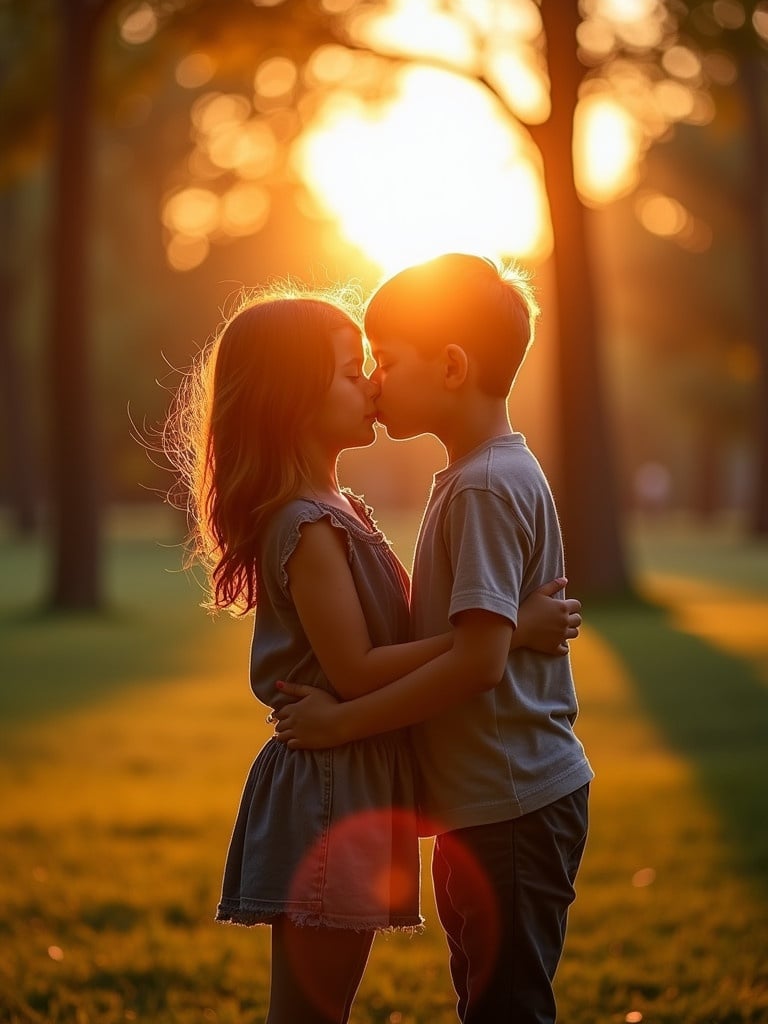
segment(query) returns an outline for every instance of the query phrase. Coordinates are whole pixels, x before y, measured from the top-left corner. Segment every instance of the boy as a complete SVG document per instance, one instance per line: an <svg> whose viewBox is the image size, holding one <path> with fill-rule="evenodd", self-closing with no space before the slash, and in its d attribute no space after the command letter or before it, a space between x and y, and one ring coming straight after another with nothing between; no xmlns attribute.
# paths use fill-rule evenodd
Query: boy
<svg viewBox="0 0 768 1024"><path fill-rule="evenodd" d="M525 283L505 279L492 263L474 255L450 254L396 274L373 295L366 312L365 327L377 365L373 378L379 383L378 417L395 439L433 432L445 446L449 465L436 475L419 533L413 574L412 619L414 638L454 630L453 648L406 677L355 701L337 705L301 686L283 686L284 692L308 698L279 712L278 736L290 746L329 746L411 724L423 834L436 834L432 871L439 914L448 939L451 972L463 1024L553 1022L556 1014L552 983L564 942L567 913L586 837L588 785L593 773L572 727L578 710L569 659L509 647L521 600L546 581L563 575L562 543L554 505L543 471L507 417L507 397L531 341L536 308Z"/></svg>

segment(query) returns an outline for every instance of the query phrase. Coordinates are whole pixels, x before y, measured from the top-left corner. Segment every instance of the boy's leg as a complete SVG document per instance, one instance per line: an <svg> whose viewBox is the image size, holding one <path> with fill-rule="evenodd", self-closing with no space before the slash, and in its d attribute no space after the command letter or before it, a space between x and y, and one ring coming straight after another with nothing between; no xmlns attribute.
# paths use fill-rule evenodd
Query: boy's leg
<svg viewBox="0 0 768 1024"><path fill-rule="evenodd" d="M363 975L375 933L297 925L281 917L272 926L272 956L270 1002L266 1024L344 1024L348 1019L354 998Z"/></svg>
<svg viewBox="0 0 768 1024"><path fill-rule="evenodd" d="M468 965L466 976L467 998L462 1024L552 1024L557 1017L552 982L562 952L568 909L574 897L573 885L586 841L588 786L550 805L518 819L460 830L438 837L441 858L450 869L435 881L438 903L449 904L452 911L446 915L454 943L460 946ZM477 895L477 873L467 866L479 863L493 892L498 916L498 929L489 926L489 912Z"/></svg>
<svg viewBox="0 0 768 1024"><path fill-rule="evenodd" d="M435 841L432 858L432 875L437 909L441 924L445 932L449 950L449 962L451 977L457 997L457 1012L460 1020L464 1019L468 997L468 985L469 963L459 940L461 934L462 920L447 896L450 873L449 861L443 856L441 845Z"/></svg>

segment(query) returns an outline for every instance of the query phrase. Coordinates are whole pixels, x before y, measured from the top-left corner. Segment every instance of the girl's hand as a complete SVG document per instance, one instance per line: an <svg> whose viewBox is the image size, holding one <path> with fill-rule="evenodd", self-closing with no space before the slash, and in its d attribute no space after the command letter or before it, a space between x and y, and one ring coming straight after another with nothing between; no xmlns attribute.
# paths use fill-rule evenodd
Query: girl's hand
<svg viewBox="0 0 768 1024"><path fill-rule="evenodd" d="M564 655L568 653L568 641L578 637L581 623L581 604L577 599L555 598L554 595L563 590L567 582L567 578L558 578L542 586L529 595L519 608L517 628L514 635L513 647L525 647L553 655Z"/></svg>
<svg viewBox="0 0 768 1024"><path fill-rule="evenodd" d="M343 707L330 693L317 687L293 683L281 682L277 684L281 694L295 699L275 713L275 737L291 749L322 749L340 745L349 741L342 733Z"/></svg>

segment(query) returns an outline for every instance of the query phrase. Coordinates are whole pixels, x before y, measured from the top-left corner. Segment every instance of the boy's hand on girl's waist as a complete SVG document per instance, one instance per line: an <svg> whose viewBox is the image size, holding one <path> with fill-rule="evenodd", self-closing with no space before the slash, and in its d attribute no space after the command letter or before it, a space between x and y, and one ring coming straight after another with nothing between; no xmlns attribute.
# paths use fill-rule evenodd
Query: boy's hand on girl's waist
<svg viewBox="0 0 768 1024"><path fill-rule="evenodd" d="M271 714L269 719L275 723L274 737L291 749L321 749L341 745L349 740L343 733L344 705L328 692L318 687L280 681L275 684L281 695L289 697L292 701Z"/></svg>

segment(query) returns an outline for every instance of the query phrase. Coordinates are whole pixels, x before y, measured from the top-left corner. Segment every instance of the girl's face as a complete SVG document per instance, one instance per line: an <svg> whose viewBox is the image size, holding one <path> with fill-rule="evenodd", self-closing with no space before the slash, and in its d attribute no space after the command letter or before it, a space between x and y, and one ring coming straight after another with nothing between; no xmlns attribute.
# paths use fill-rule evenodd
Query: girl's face
<svg viewBox="0 0 768 1024"><path fill-rule="evenodd" d="M376 419L375 399L378 393L378 386L362 374L365 357L361 337L355 329L344 327L333 332L332 337L335 365L332 381L310 426L310 432L317 441L330 450L340 451L346 448L367 446L375 440L374 424Z"/></svg>

